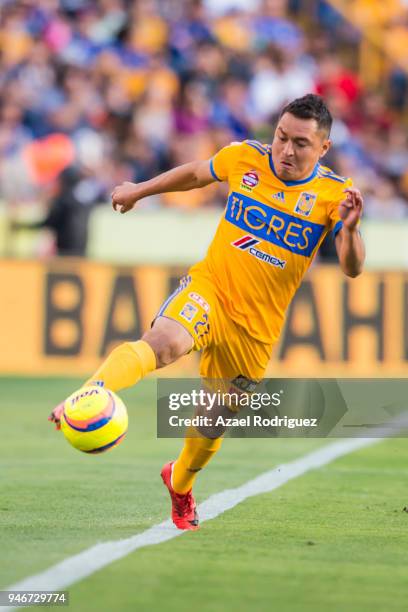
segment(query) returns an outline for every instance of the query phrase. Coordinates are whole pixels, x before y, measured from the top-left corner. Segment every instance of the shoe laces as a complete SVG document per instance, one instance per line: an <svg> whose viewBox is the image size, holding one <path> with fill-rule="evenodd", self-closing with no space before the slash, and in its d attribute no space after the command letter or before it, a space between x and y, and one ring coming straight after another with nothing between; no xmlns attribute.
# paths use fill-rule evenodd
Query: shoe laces
<svg viewBox="0 0 408 612"><path fill-rule="evenodd" d="M179 494L175 493L174 496L175 506L177 513L181 516L185 516L194 510L194 503L192 494L191 490L185 494Z"/></svg>

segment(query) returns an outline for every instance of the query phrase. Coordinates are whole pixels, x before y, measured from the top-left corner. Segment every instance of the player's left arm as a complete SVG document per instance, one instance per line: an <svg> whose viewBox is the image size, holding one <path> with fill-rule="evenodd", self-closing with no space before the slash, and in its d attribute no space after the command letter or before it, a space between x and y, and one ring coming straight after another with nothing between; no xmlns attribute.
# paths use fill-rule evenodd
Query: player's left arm
<svg viewBox="0 0 408 612"><path fill-rule="evenodd" d="M341 269L348 276L353 278L362 273L365 257L365 247L359 229L359 222L361 218L363 207L363 198L360 191L356 188L350 187L345 190L346 197L339 205L338 211L342 224L342 229L337 233L335 244Z"/></svg>

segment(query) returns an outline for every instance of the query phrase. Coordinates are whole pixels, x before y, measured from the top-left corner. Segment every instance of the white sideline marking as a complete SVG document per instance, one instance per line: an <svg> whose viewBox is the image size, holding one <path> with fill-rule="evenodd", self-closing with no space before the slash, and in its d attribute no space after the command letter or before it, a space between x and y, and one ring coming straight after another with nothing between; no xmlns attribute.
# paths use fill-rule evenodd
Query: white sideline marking
<svg viewBox="0 0 408 612"><path fill-rule="evenodd" d="M186 533L175 528L171 521L167 520L150 528L143 532L125 539L100 543L64 560L41 573L31 576L4 589L19 591L46 590L51 591L62 590L140 548L165 542ZM359 438L339 441L325 446L298 459L270 470L234 489L228 489L211 496L198 507L201 523L216 517L250 497L269 492L315 468L325 465L342 456L380 441L379 438ZM2 607L2 611L18 609L12 605L11 607Z"/></svg>

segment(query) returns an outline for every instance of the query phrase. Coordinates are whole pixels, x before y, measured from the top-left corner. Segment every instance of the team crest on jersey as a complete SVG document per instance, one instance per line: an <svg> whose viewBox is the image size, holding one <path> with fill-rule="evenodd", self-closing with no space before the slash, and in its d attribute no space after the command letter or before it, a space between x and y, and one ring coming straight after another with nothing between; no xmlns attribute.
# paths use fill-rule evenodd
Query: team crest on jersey
<svg viewBox="0 0 408 612"><path fill-rule="evenodd" d="M190 302L186 302L188 303L185 303L182 309L179 314L183 318L187 321L190 322L192 321L198 312L198 308L193 305Z"/></svg>
<svg viewBox="0 0 408 612"><path fill-rule="evenodd" d="M295 207L294 212L300 214L304 216L309 216L317 199L317 194L305 192L302 192L297 201Z"/></svg>
<svg viewBox="0 0 408 612"><path fill-rule="evenodd" d="M240 188L250 192L258 185L259 181L259 177L257 173L253 170L251 170L251 171L244 174L242 178Z"/></svg>

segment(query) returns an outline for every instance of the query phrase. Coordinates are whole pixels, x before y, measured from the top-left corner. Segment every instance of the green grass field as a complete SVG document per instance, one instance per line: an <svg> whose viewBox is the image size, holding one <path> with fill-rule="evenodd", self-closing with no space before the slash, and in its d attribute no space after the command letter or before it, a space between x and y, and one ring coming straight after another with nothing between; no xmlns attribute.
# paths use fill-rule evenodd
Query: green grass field
<svg viewBox="0 0 408 612"><path fill-rule="evenodd" d="M405 440L388 440L354 453L292 481L273 492L250 499L202 526L200 532L188 533L163 544L138 550L70 588L70 609L80 612L153 610L178 611L194 608L200 612L262 610L285 612L406 610L408 597L408 514L402 510L408 503L408 448ZM101 456L88 456L73 450L46 420L52 406L81 384L79 380L1 378L0 382L3 429L0 480L0 534L1 540L0 589L41 570L100 541L120 539L136 534L167 518L171 506L158 474L163 463L177 455L181 440L157 440L155 436L155 381L147 381L122 395L129 409L130 429L124 444ZM324 440L229 440L212 464L200 476L195 492L199 502L217 491L237 486L280 463L290 461L328 442Z"/></svg>

